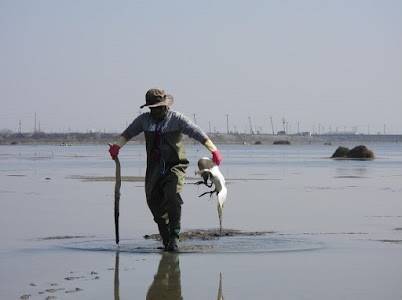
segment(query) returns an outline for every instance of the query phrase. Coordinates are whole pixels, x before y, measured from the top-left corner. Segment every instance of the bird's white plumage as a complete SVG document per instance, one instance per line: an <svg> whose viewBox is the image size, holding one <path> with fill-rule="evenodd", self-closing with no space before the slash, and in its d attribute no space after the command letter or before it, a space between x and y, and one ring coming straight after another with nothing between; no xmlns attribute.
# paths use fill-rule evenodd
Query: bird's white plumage
<svg viewBox="0 0 402 300"><path fill-rule="evenodd" d="M227 190L226 186L225 179L218 166L213 163L209 158L203 156L198 162L199 170L195 173L200 175L204 178L204 174L208 174L209 179L213 184L215 188L213 192L217 194L217 207L221 231L222 229L222 216L224 203L227 197Z"/></svg>
<svg viewBox="0 0 402 300"><path fill-rule="evenodd" d="M227 194L227 190L224 177L220 170L218 166L215 165L215 166L210 169L211 177L211 181L214 183L217 193L218 202L221 207L223 207L223 205L226 200Z"/></svg>

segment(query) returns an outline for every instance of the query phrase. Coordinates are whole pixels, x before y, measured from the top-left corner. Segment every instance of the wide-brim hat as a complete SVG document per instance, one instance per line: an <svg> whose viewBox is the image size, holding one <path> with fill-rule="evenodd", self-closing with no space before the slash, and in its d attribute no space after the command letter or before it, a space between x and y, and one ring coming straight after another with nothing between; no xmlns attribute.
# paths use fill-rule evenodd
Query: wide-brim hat
<svg viewBox="0 0 402 300"><path fill-rule="evenodd" d="M159 89L152 89L148 90L145 96L146 100L146 103L140 106L140 108L147 107L151 107L166 106L170 107L173 103L173 96L168 94L163 90Z"/></svg>

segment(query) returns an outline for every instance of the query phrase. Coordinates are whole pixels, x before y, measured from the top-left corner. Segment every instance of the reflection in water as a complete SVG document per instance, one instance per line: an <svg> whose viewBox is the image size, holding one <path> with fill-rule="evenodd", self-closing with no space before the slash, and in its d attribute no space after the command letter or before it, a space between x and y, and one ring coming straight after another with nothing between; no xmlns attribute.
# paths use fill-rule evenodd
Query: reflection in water
<svg viewBox="0 0 402 300"><path fill-rule="evenodd" d="M153 299L182 299L181 288L180 268L179 263L179 254L164 252L159 263L158 269L153 281L151 285L148 290L146 298L150 300Z"/></svg>
<svg viewBox="0 0 402 300"><path fill-rule="evenodd" d="M222 273L220 273L219 280L219 284L218 293L217 300L224 300L222 290Z"/></svg>
<svg viewBox="0 0 402 300"><path fill-rule="evenodd" d="M164 252L161 257L157 272L154 277L154 279L148 290L146 297L147 300L163 299L170 300L183 300L181 289L181 276L179 262L179 255L176 253ZM119 279L119 251L116 250L114 276L114 300L120 300ZM222 289L222 275L220 272L219 278L219 282L217 298L219 300L224 300Z"/></svg>
<svg viewBox="0 0 402 300"><path fill-rule="evenodd" d="M353 177L360 178L366 177L369 171L367 166L361 165L363 166L359 166L344 168L345 167L336 168L336 176L343 177L349 176L353 178Z"/></svg>
<svg viewBox="0 0 402 300"><path fill-rule="evenodd" d="M120 299L119 284L119 251L116 251L115 262L114 279L114 298L115 300L119 300Z"/></svg>

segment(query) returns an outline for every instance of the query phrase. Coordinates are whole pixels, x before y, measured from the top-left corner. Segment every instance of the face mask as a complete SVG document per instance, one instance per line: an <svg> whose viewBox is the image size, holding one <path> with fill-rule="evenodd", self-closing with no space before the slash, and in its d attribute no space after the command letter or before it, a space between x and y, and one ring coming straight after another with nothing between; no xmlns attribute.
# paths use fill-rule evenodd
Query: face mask
<svg viewBox="0 0 402 300"><path fill-rule="evenodd" d="M156 107L150 108L151 112L151 117L156 121L162 121L166 116L168 109L166 106L160 106Z"/></svg>

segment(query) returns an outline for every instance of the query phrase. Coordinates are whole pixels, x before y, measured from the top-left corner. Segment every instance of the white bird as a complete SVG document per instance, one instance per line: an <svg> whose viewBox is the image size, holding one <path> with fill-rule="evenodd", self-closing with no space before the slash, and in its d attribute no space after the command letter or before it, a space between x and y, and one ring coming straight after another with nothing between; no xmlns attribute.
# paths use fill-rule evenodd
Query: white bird
<svg viewBox="0 0 402 300"><path fill-rule="evenodd" d="M212 196L215 192L217 195L217 199L218 201L217 206L218 214L220 225L220 233L222 233L222 221L223 207L227 197L227 190L224 177L219 168L210 158L204 157L198 160L198 166L199 170L195 172L200 175L204 179L195 184L204 184L209 187L215 186L214 190L199 195L199 197L209 194ZM212 183L208 184L208 179Z"/></svg>

